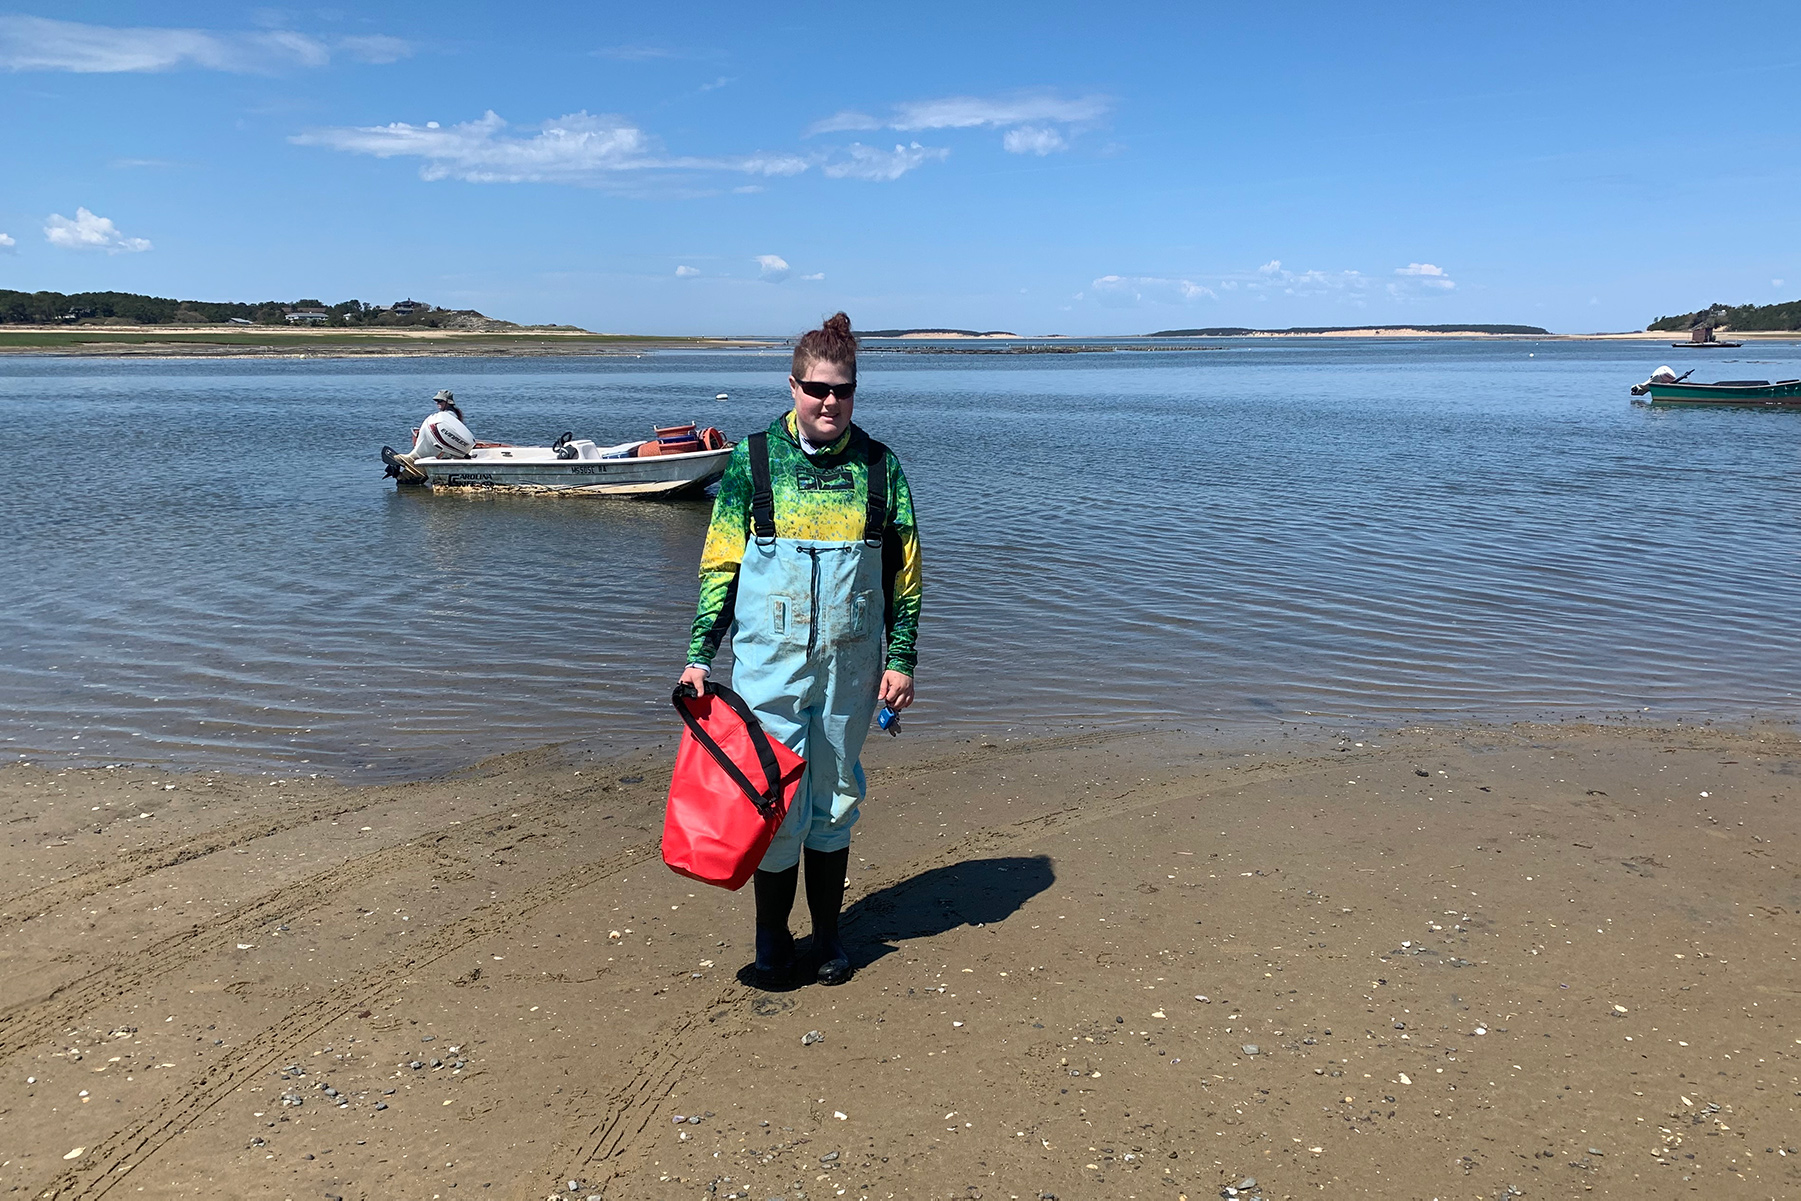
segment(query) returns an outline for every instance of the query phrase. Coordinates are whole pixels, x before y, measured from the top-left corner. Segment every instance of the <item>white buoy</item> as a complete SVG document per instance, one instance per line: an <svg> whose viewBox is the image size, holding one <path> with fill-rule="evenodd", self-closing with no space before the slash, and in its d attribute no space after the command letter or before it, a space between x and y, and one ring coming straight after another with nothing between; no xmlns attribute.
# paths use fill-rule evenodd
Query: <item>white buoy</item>
<svg viewBox="0 0 1801 1201"><path fill-rule="evenodd" d="M729 399L728 393L723 392L719 392L715 398L718 401L725 401Z"/></svg>

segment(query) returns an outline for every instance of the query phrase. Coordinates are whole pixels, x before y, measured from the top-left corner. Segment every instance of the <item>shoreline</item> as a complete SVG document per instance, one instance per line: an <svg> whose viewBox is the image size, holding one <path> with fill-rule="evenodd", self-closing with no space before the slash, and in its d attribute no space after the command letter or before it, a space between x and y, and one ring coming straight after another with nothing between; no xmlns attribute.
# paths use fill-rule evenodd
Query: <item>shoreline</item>
<svg viewBox="0 0 1801 1201"><path fill-rule="evenodd" d="M111 327L74 329L0 326L0 357L216 358L220 359L406 357L616 357L671 350L773 350L788 344L781 338L632 335L552 330L511 332L283 330L267 334L235 327ZM1236 343L1278 339L1376 341L1415 340L1670 342L1672 350L1685 347L1674 334L1637 331L1568 334L1461 333L1410 329L1364 329L1314 333L1252 332L1173 342L1167 337L1120 335L1023 337L1018 335L944 336L909 334L889 339L872 339L862 350L875 354L1058 354L1218 351ZM1730 339L1748 342L1790 342L1801 340L1801 332L1730 333Z"/></svg>
<svg viewBox="0 0 1801 1201"><path fill-rule="evenodd" d="M566 745L498 756L430 781L359 786L218 772L12 766L0 771L0 813L8 824L0 1056L17 1082L0 1101L1 1187L66 1198L114 1181L146 1196L261 1194L685 1197L1015 1195L1207 1197L1255 1176L1252 1195L1560 1195L1580 1185L1607 1195L1781 1195L1801 1189L1794 970L1801 903L1801 738L1786 730L1562 725L1412 727L1347 739L1286 733L1220 748L1168 729L870 745L871 797L852 854L847 920L858 974L845 986L764 993L734 979L750 952L749 900L676 877L656 861L669 747L604 758Z"/></svg>
<svg viewBox="0 0 1801 1201"><path fill-rule="evenodd" d="M609 357L672 349L711 350L758 349L774 346L774 341L752 338L604 334L566 329L524 329L513 331L465 331L398 329L249 329L231 326L120 326L57 328L0 325L0 356L292 358L382 356L415 357L486 357L575 355Z"/></svg>

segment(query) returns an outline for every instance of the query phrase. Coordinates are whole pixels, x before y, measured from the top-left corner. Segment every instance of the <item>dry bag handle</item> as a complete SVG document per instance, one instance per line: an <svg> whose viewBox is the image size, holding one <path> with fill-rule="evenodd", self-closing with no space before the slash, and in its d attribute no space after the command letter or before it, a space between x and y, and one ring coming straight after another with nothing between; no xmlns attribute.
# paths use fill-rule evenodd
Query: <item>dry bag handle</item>
<svg viewBox="0 0 1801 1201"><path fill-rule="evenodd" d="M772 815L782 787L781 773L767 734L744 700L729 688L709 681L705 685L705 694L721 700L743 721L767 783L762 793L704 729L684 701L698 695L689 684L678 685L672 694L672 703L692 736L728 775L764 817Z"/></svg>

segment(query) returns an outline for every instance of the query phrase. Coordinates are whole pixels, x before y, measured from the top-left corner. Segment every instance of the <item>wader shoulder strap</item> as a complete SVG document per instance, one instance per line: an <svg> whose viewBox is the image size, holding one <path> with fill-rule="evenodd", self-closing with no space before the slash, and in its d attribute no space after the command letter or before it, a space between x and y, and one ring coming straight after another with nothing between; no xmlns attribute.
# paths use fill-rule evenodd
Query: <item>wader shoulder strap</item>
<svg viewBox="0 0 1801 1201"><path fill-rule="evenodd" d="M774 540L776 534L767 432L761 431L747 436L747 456L752 479L751 512L751 524L753 536L760 541Z"/></svg>
<svg viewBox="0 0 1801 1201"><path fill-rule="evenodd" d="M888 493L888 478L886 468L888 447L870 437L867 448L867 503L864 543L872 547L881 545L889 514Z"/></svg>

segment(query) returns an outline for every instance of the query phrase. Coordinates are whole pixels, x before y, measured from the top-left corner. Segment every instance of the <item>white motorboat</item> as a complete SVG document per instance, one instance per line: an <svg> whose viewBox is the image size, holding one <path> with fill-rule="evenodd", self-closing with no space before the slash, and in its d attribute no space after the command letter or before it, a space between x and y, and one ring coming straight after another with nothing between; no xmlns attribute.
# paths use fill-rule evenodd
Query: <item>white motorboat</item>
<svg viewBox="0 0 1801 1201"><path fill-rule="evenodd" d="M660 437L605 446L565 434L549 447L477 443L467 457L417 457L410 472L390 447L382 448L388 474L401 486L422 486L434 489L467 489L671 498L700 493L723 476L732 447L716 429L697 434L692 426L657 431Z"/></svg>

